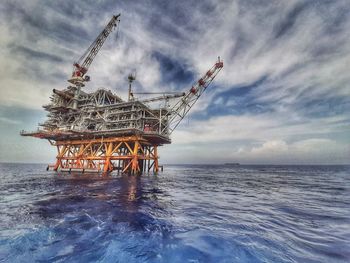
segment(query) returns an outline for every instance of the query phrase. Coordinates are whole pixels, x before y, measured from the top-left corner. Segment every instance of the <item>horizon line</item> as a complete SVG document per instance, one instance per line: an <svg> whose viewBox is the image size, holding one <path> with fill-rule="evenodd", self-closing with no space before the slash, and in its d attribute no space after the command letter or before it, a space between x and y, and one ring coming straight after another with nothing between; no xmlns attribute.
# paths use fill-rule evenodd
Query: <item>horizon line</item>
<svg viewBox="0 0 350 263"><path fill-rule="evenodd" d="M209 164L197 163L169 163L159 164L162 165L175 166L188 165L192 165L213 166L257 166L261 165L272 166L350 166L350 163L323 164L311 163L290 163L292 164L284 163L279 164L275 163L276 164L270 163L229 163L226 162L222 163L213 163ZM48 163L30 162L21 162L11 161L13 162L5 161L0 161L0 164L29 164L44 165L48 165Z"/></svg>

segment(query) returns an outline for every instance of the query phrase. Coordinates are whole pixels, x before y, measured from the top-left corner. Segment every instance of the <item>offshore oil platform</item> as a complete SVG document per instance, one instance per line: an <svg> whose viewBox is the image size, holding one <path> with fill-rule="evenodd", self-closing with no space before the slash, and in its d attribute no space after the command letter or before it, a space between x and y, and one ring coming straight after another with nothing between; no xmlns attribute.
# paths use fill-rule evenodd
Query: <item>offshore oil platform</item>
<svg viewBox="0 0 350 263"><path fill-rule="evenodd" d="M37 131L31 132L21 131L21 136L30 136L48 140L52 146L56 146L58 151L55 163L47 168L56 171L102 172L106 173L114 171L131 174L139 174L152 171L157 173L159 169L158 156L158 146L171 143L170 135L180 123L215 77L223 67L223 62L219 59L187 92L179 93L164 92L156 97L140 100L135 98L132 89L132 83L135 79L135 75L129 75L128 99L124 100L117 95L108 90L102 89L89 93L82 90L86 83L91 79L86 74L95 57L114 28L119 27L120 15L113 16L107 25L78 61L73 64L73 72L71 78L67 81L71 84L65 89L61 90L53 89L53 93L50 98L51 102L43 107L48 113L46 122L39 124ZM157 101L164 101L164 106L150 107Z"/></svg>

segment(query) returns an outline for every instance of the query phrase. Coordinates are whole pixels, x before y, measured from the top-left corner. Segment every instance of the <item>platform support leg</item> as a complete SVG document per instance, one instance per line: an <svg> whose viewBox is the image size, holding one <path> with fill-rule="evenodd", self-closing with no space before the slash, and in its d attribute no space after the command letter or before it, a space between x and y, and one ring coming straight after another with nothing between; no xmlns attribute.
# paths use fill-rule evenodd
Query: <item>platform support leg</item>
<svg viewBox="0 0 350 263"><path fill-rule="evenodd" d="M135 140L134 147L132 154L132 158L131 163L132 161L131 168L131 173L134 175L138 173L140 171L138 159L139 142Z"/></svg>
<svg viewBox="0 0 350 263"><path fill-rule="evenodd" d="M157 146L154 146L154 172L157 173L158 173L159 169L158 160L158 155Z"/></svg>
<svg viewBox="0 0 350 263"><path fill-rule="evenodd" d="M113 143L111 142L107 143L105 143L105 155L104 170L103 168L104 173L107 173L113 171L113 166L111 162L111 158L113 147Z"/></svg>

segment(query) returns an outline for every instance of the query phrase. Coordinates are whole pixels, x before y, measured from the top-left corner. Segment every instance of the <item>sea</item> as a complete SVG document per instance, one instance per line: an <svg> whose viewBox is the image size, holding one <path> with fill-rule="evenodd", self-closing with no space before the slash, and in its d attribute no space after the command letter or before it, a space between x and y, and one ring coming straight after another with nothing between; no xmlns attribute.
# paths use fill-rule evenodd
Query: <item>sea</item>
<svg viewBox="0 0 350 263"><path fill-rule="evenodd" d="M164 171L156 175L129 176L114 174L107 176L91 174L47 172L42 164L2 164L0 166L0 262L182 262L350 262L350 166L221 165L164 165Z"/></svg>

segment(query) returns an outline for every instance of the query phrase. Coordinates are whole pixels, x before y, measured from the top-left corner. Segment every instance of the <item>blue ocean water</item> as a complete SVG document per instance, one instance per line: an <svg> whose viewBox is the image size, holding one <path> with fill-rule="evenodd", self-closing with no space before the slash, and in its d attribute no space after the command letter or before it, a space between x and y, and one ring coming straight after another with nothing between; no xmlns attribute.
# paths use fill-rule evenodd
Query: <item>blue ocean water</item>
<svg viewBox="0 0 350 263"><path fill-rule="evenodd" d="M166 166L164 172L157 175L99 177L95 175L61 174L45 171L45 165L13 164L0 164L0 262L212 262L350 262L350 166L198 166L194 165L178 166Z"/></svg>

